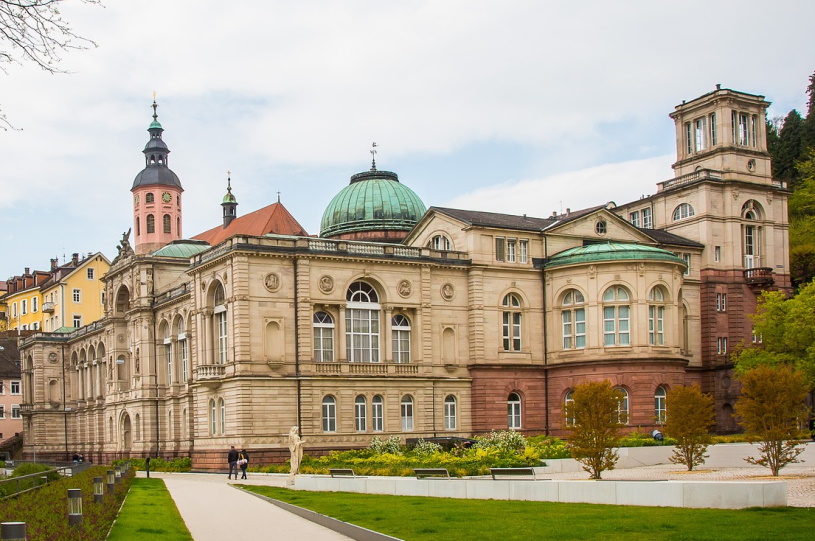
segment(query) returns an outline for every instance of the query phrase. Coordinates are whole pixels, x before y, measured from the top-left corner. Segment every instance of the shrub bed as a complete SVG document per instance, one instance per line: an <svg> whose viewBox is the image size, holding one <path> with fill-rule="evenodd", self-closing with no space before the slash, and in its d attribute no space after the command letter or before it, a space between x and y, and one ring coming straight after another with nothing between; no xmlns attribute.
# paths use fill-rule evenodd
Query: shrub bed
<svg viewBox="0 0 815 541"><path fill-rule="evenodd" d="M94 466L70 478L63 478L36 490L0 502L0 522L26 522L29 541L51 540L70 541L101 541L105 539L131 484L134 473L132 469L115 487L114 494L108 494L106 488L104 501L98 505L94 500L93 477L104 477L108 466ZM76 488L82 490L83 520L81 525L73 527L68 524L67 497L67 490Z"/></svg>
<svg viewBox="0 0 815 541"><path fill-rule="evenodd" d="M171 460L167 460L160 458L151 458L150 463L150 471L173 472L187 472L191 471L191 459L188 457L182 457ZM117 460L112 464L117 465L129 461L132 468L143 471L146 469L145 464L145 459L136 458L124 460Z"/></svg>

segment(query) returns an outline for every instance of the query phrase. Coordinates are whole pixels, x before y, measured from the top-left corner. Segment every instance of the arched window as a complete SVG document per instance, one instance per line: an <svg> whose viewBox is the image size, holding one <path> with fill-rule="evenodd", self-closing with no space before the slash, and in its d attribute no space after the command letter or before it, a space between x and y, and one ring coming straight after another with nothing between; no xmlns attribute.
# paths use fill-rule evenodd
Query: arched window
<svg viewBox="0 0 815 541"><path fill-rule="evenodd" d="M346 309L346 354L349 362L380 362L379 352L380 324L380 307L377 292L372 286L364 282L353 282L348 290L346 297L348 303Z"/></svg>
<svg viewBox="0 0 815 541"><path fill-rule="evenodd" d="M401 423L402 431L414 431L414 402L411 396L406 395L402 397L400 408Z"/></svg>
<svg viewBox="0 0 815 541"><path fill-rule="evenodd" d="M503 347L504 351L520 351L522 346L521 339L521 324L522 320L521 303L520 299L516 294L510 293L503 298L502 305L504 309L502 313L502 327Z"/></svg>
<svg viewBox="0 0 815 541"><path fill-rule="evenodd" d="M336 399L332 396L326 396L322 401L322 430L325 432L336 432Z"/></svg>
<svg viewBox="0 0 815 541"><path fill-rule="evenodd" d="M397 363L411 363L410 352L411 329L409 320L403 315L399 314L392 317L392 339L393 361Z"/></svg>
<svg viewBox="0 0 815 541"><path fill-rule="evenodd" d="M148 214L146 218L147 233L149 234L151 233L155 233L155 218L153 214Z"/></svg>
<svg viewBox="0 0 815 541"><path fill-rule="evenodd" d="M384 401L382 395L375 395L372 400L372 429L375 431L384 431Z"/></svg>
<svg viewBox="0 0 815 541"><path fill-rule="evenodd" d="M145 202L148 203L154 203L154 195L152 192L148 192L145 197Z"/></svg>
<svg viewBox="0 0 815 541"><path fill-rule="evenodd" d="M178 350L181 372L181 383L187 382L188 378L188 369L189 347L186 335L186 328L183 316L177 318L175 331L178 343Z"/></svg>
<svg viewBox="0 0 815 541"><path fill-rule="evenodd" d="M577 290L570 290L563 296L561 317L562 323L563 349L578 349L586 347L586 322L585 309L584 305L585 301L583 294Z"/></svg>
<svg viewBox="0 0 815 541"><path fill-rule="evenodd" d="M164 353L166 370L166 381L167 385L171 385L173 382L173 354L172 339L168 323L164 322L161 327L161 336L163 336Z"/></svg>
<svg viewBox="0 0 815 541"><path fill-rule="evenodd" d="M171 218L169 214L164 214L163 217L163 231L166 235L171 233Z"/></svg>
<svg viewBox="0 0 815 541"><path fill-rule="evenodd" d="M457 429L457 402L455 396L449 394L444 401L444 425L446 430L453 430Z"/></svg>
<svg viewBox="0 0 815 541"><path fill-rule="evenodd" d="M648 319L649 345L665 345L664 334L665 294L663 290L660 286L655 286L649 293Z"/></svg>
<svg viewBox="0 0 815 541"><path fill-rule="evenodd" d="M136 229L136 236L140 236L141 233L140 228L140 218L138 217L136 217L136 223L135 221Z"/></svg>
<svg viewBox="0 0 815 541"><path fill-rule="evenodd" d="M210 431L210 435L217 435L217 418L216 403L214 399L209 399L209 411Z"/></svg>
<svg viewBox="0 0 815 541"><path fill-rule="evenodd" d="M565 426L574 426L575 420L572 413L570 409L574 401L573 395L574 391L569 389L564 396L564 420Z"/></svg>
<svg viewBox="0 0 815 541"><path fill-rule="evenodd" d="M686 203L680 203L675 209L672 216L673 221L684 219L695 215L694 209L690 204Z"/></svg>
<svg viewBox="0 0 815 541"><path fill-rule="evenodd" d="M520 429L522 425L522 405L520 396L516 393L510 393L507 400L508 425L508 429Z"/></svg>
<svg viewBox="0 0 815 541"><path fill-rule="evenodd" d="M604 346L630 346L630 296L625 288L617 286L611 286L604 292L603 299L604 337L603 342Z"/></svg>
<svg viewBox="0 0 815 541"><path fill-rule="evenodd" d="M628 424L629 414L629 395L626 389L619 387L615 387L614 390L620 393L620 397L618 402L617 413L617 419L620 423L624 424Z"/></svg>
<svg viewBox="0 0 815 541"><path fill-rule="evenodd" d="M218 408L220 417L220 433L221 435L225 434L226 417L225 410L225 402L223 398L219 398Z"/></svg>
<svg viewBox="0 0 815 541"><path fill-rule="evenodd" d="M318 362L330 362L334 361L334 330L335 326L332 318L328 313L320 311L315 313L313 317L314 347L314 359Z"/></svg>
<svg viewBox="0 0 815 541"><path fill-rule="evenodd" d="M664 423L666 419L666 389L662 386L657 386L654 397L655 399L655 419L658 424Z"/></svg>
<svg viewBox="0 0 815 541"><path fill-rule="evenodd" d="M358 432L363 432L367 430L367 403L364 396L361 395L356 397L355 402L355 427Z"/></svg>
<svg viewBox="0 0 815 541"><path fill-rule="evenodd" d="M225 292L222 284L218 283L214 292L213 298L214 312L213 322L215 327L214 334L217 338L217 357L216 362L220 364L225 364L228 359L228 354L227 314L225 300Z"/></svg>
<svg viewBox="0 0 815 541"><path fill-rule="evenodd" d="M427 246L432 249L440 251L449 251L452 249L452 245L450 239L444 235L435 235L428 241Z"/></svg>
<svg viewBox="0 0 815 541"><path fill-rule="evenodd" d="M751 200L744 203L742 210L742 217L745 222L742 226L742 247L744 267L748 269L760 266L761 256L761 227L755 223L762 218L763 210L757 202Z"/></svg>

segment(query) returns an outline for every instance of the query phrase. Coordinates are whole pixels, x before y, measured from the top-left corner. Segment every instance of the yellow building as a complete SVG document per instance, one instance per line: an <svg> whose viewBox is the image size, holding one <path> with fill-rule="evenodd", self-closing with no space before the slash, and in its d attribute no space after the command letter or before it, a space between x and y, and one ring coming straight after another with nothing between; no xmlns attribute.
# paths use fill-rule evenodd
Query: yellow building
<svg viewBox="0 0 815 541"><path fill-rule="evenodd" d="M104 286L100 279L108 270L110 266L109 260L102 253L90 254L81 261L78 253L74 253L70 261L59 266L56 259L51 259L51 271L31 271L27 267L23 275L13 277L6 282L7 291L2 301L7 305L7 317L8 329L55 331L63 327L80 327L102 318L104 298Z"/></svg>

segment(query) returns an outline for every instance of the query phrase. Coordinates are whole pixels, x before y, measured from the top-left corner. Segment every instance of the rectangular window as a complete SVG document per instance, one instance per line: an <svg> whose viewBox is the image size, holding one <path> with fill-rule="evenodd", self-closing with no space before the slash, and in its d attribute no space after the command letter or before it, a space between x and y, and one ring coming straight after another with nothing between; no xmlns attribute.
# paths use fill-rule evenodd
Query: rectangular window
<svg viewBox="0 0 815 541"><path fill-rule="evenodd" d="M495 257L497 261L505 261L505 239L501 237L497 237L495 240Z"/></svg>
<svg viewBox="0 0 815 541"><path fill-rule="evenodd" d="M739 113L738 118L738 144L742 146L747 146L749 142L748 121L748 115L744 113Z"/></svg>
<svg viewBox="0 0 815 541"><path fill-rule="evenodd" d="M14 419L21 419L21 415L20 406L19 404L12 404L11 407L11 418Z"/></svg>
<svg viewBox="0 0 815 541"><path fill-rule="evenodd" d="M384 423L383 402L377 397L375 397L372 403L372 429L375 431L384 431Z"/></svg>
<svg viewBox="0 0 815 541"><path fill-rule="evenodd" d="M572 311L562 311L562 323L563 345L563 349L572 349L573 345L572 326Z"/></svg>
<svg viewBox="0 0 815 541"><path fill-rule="evenodd" d="M355 403L355 429L359 432L363 432L367 430L367 426L366 403L363 401Z"/></svg>
<svg viewBox="0 0 815 541"><path fill-rule="evenodd" d="M329 401L324 401L322 405L322 428L324 432L336 432L336 403Z"/></svg>
<svg viewBox="0 0 815 541"><path fill-rule="evenodd" d="M716 117L715 113L711 113L709 116L710 133L710 137L711 145L713 146L717 145Z"/></svg>
<svg viewBox="0 0 815 541"><path fill-rule="evenodd" d="M640 227L640 215L639 211L634 211L629 214L629 219L630 223L636 227Z"/></svg>
<svg viewBox="0 0 815 541"><path fill-rule="evenodd" d="M218 362L221 364L225 364L227 360L228 343L226 311L221 311L215 315L216 319L218 351Z"/></svg>
<svg viewBox="0 0 815 541"><path fill-rule="evenodd" d="M757 145L757 119L756 115L751 115L750 136L750 142L751 146L756 147Z"/></svg>
<svg viewBox="0 0 815 541"><path fill-rule="evenodd" d="M727 352L727 337L720 337L718 338L717 339L717 354L722 355L726 354Z"/></svg>
<svg viewBox="0 0 815 541"><path fill-rule="evenodd" d="M17 317L18 313L17 308L17 304L15 301L12 305L12 317Z"/></svg>
<svg viewBox="0 0 815 541"><path fill-rule="evenodd" d="M72 298L74 303L80 303L81 301L81 290L79 289L73 289L72 292Z"/></svg>
<svg viewBox="0 0 815 541"><path fill-rule="evenodd" d="M731 136L733 144L737 144L737 123L738 123L736 111L731 111Z"/></svg>
<svg viewBox="0 0 815 541"><path fill-rule="evenodd" d="M752 332L752 343L757 344L762 344L763 342L763 336L760 334L756 333L755 329L753 327Z"/></svg>
<svg viewBox="0 0 815 541"><path fill-rule="evenodd" d="M181 378L182 382L186 382L188 379L188 345L186 339L179 339L181 358Z"/></svg>
<svg viewBox="0 0 815 541"><path fill-rule="evenodd" d="M685 123L685 128L686 148L687 154L693 154L693 146L692 131L691 122Z"/></svg>
<svg viewBox="0 0 815 541"><path fill-rule="evenodd" d="M21 385L19 380L12 380L10 383L10 391L11 395L20 395L21 393Z"/></svg>
<svg viewBox="0 0 815 541"><path fill-rule="evenodd" d="M5 419L6 417L5 409L5 405L0 404L0 419Z"/></svg>
<svg viewBox="0 0 815 541"><path fill-rule="evenodd" d="M649 329L649 341L650 345L664 345L664 312L665 308L662 306L649 306L649 319L648 323Z"/></svg>
<svg viewBox="0 0 815 541"><path fill-rule="evenodd" d="M37 297L33 297L31 300L32 312L37 312L39 307L38 306L38 299Z"/></svg>
<svg viewBox="0 0 815 541"><path fill-rule="evenodd" d="M0 378L0 395L6 394L5 393L5 389L4 380L1 380Z"/></svg>
<svg viewBox="0 0 815 541"><path fill-rule="evenodd" d="M697 119L694 123L694 134L695 148L696 152L703 150L707 147L706 142L706 137L707 131L706 120L705 116Z"/></svg>
<svg viewBox="0 0 815 541"><path fill-rule="evenodd" d="M26 315L27 313L27 300L22 300L21 303L21 315Z"/></svg>
<svg viewBox="0 0 815 541"><path fill-rule="evenodd" d="M684 253L680 255L686 265L686 268L683 275L687 276L690 274L691 256L690 254Z"/></svg>
<svg viewBox="0 0 815 541"><path fill-rule="evenodd" d="M722 293L716 293L716 310L722 312L726 311L727 294Z"/></svg>
<svg viewBox="0 0 815 541"><path fill-rule="evenodd" d="M652 222L652 216L650 208L643 208L642 211L642 216L643 228L651 229L653 225Z"/></svg>
<svg viewBox="0 0 815 541"><path fill-rule="evenodd" d="M503 345L505 351L521 351L521 312L503 312Z"/></svg>
<svg viewBox="0 0 815 541"><path fill-rule="evenodd" d="M518 245L519 249L519 262L524 264L528 262L528 240L520 240Z"/></svg>
<svg viewBox="0 0 815 541"><path fill-rule="evenodd" d="M716 262L720 262L721 260L721 246L715 246L714 249L714 261Z"/></svg>
<svg viewBox="0 0 815 541"><path fill-rule="evenodd" d="M445 400L444 407L444 421L446 430L455 430L457 427L456 400Z"/></svg>
<svg viewBox="0 0 815 541"><path fill-rule="evenodd" d="M506 262L516 262L516 249L517 243L516 239L507 239L506 244Z"/></svg>
<svg viewBox="0 0 815 541"><path fill-rule="evenodd" d="M87 271L87 279L89 280L93 280L95 276L95 269L93 268L88 268Z"/></svg>
<svg viewBox="0 0 815 541"><path fill-rule="evenodd" d="M82 325L82 316L80 315L74 315L73 318L72 323L72 327L77 328L81 327Z"/></svg>
<svg viewBox="0 0 815 541"><path fill-rule="evenodd" d="M346 353L348 362L380 362L379 355L379 310L355 309L348 308L346 312Z"/></svg>

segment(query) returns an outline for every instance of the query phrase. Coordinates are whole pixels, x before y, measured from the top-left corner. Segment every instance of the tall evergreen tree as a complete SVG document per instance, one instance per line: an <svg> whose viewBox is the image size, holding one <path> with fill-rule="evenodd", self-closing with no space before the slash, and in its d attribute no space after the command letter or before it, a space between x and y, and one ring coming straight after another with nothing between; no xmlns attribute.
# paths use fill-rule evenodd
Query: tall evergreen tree
<svg viewBox="0 0 815 541"><path fill-rule="evenodd" d="M801 179L796 168L796 163L803 156L805 148L803 144L804 130L804 121L797 110L792 110L784 120L783 126L780 131L777 152L773 157L773 176L778 180L786 181L789 189L794 189Z"/></svg>
<svg viewBox="0 0 815 541"><path fill-rule="evenodd" d="M815 148L815 72L809 77L809 84L807 88L807 92L809 96L807 114L804 122L803 139L804 150L811 148Z"/></svg>

